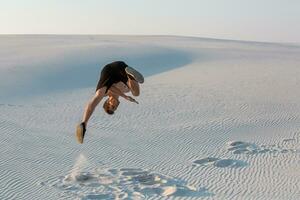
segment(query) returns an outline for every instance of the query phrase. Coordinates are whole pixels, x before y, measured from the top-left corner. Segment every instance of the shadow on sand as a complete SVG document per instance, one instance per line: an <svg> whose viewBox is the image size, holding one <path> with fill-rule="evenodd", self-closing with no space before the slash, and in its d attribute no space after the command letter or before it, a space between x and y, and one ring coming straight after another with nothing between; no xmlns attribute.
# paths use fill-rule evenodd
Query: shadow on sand
<svg viewBox="0 0 300 200"><path fill-rule="evenodd" d="M99 78L101 69L104 65L117 60L125 61L129 65L137 69L146 77L170 70L187 65L194 59L190 53L173 48L148 44L122 41L106 41L101 39L94 43L85 44L86 41L82 42L83 44L60 46L63 41L63 37L62 40L50 47L49 44L44 45L40 52L33 53L31 57L32 61L27 58L23 58L17 62L23 65L14 67L14 72L8 73L6 78L8 81L1 88L4 99L10 98L27 97L59 91L63 91L81 88L95 87ZM57 47L57 51L55 50L55 55L49 55L48 51L52 49ZM39 54L48 56L48 58L40 61ZM50 42L42 38L40 42Z"/></svg>

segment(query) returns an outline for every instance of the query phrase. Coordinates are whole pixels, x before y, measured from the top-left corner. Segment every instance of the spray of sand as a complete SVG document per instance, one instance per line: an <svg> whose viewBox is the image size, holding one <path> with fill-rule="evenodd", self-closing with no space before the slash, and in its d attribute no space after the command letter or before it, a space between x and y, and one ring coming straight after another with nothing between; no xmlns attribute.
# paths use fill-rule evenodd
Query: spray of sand
<svg viewBox="0 0 300 200"><path fill-rule="evenodd" d="M80 181L86 178L84 174L82 173L84 168L88 165L88 161L86 157L83 153L80 153L77 158L74 165L71 170L69 176L68 174L68 179L71 180L76 181Z"/></svg>

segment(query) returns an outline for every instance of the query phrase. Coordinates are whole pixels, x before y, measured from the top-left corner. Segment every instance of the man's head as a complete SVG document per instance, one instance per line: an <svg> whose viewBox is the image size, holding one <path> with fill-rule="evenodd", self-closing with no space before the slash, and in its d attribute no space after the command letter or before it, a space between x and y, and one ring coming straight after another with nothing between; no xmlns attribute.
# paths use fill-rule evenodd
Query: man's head
<svg viewBox="0 0 300 200"><path fill-rule="evenodd" d="M115 113L113 112L118 108L119 104L120 103L118 99L112 96L111 96L104 102L103 107L106 113L111 115Z"/></svg>

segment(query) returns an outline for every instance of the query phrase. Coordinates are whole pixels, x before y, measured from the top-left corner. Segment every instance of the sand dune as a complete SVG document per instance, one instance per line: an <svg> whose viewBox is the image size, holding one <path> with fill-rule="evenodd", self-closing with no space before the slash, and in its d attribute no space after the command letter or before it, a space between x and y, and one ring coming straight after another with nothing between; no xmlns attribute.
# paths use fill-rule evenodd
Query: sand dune
<svg viewBox="0 0 300 200"><path fill-rule="evenodd" d="M167 36L0 36L0 130L2 137L0 141L1 158L0 163L0 199L300 199L299 193L300 123L299 87L300 83L300 46L292 45ZM99 105L90 122L86 139L83 145L77 144L74 136L75 126L80 121L84 106L94 92L101 66L112 60L123 60L143 73L146 77L138 105L121 100L121 105L114 116L107 116Z"/></svg>

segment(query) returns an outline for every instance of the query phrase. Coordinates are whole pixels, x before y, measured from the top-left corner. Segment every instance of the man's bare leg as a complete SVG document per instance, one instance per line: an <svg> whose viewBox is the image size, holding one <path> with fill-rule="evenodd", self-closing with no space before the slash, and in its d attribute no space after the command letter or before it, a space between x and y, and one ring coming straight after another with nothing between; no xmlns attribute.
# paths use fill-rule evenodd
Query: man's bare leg
<svg viewBox="0 0 300 200"><path fill-rule="evenodd" d="M128 78L127 84L133 96L139 96L140 92L140 90L139 83L136 81L132 79Z"/></svg>

